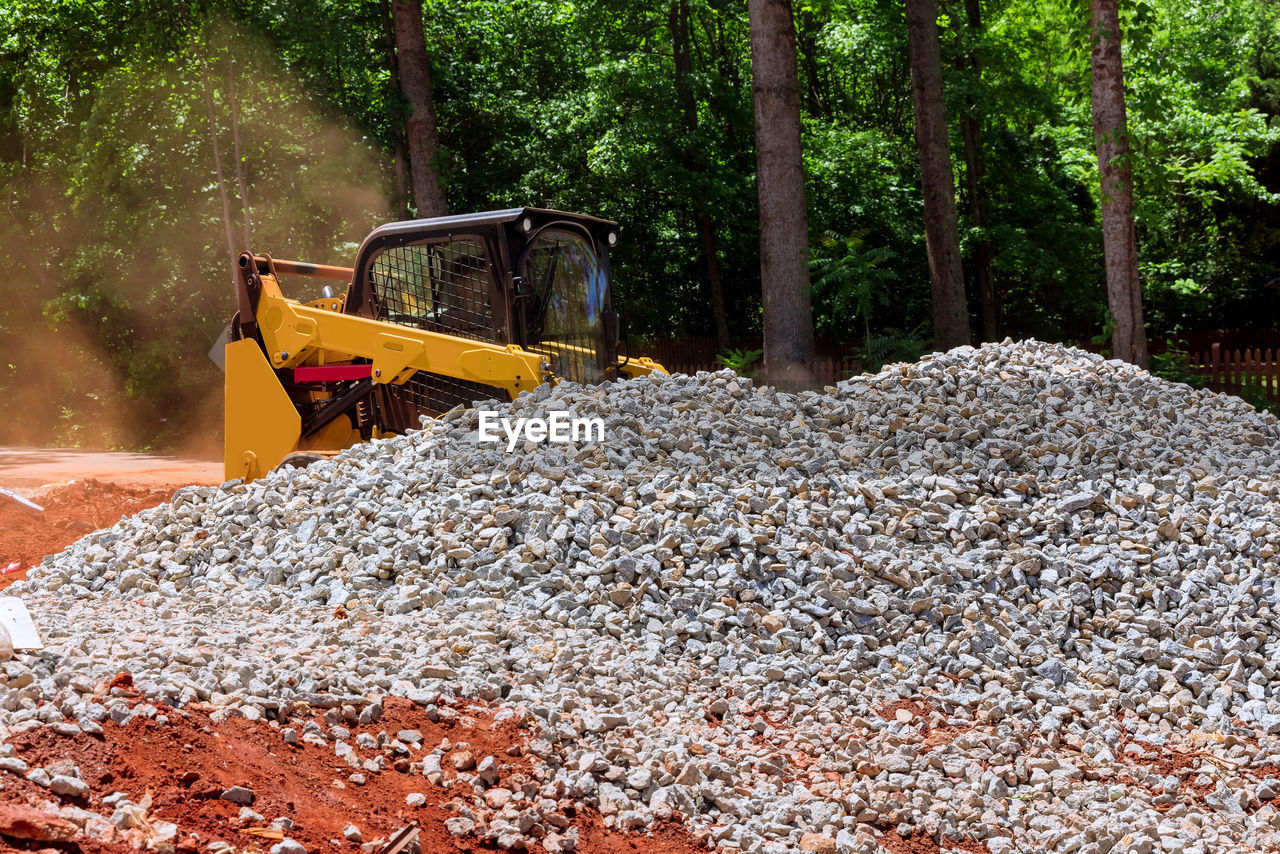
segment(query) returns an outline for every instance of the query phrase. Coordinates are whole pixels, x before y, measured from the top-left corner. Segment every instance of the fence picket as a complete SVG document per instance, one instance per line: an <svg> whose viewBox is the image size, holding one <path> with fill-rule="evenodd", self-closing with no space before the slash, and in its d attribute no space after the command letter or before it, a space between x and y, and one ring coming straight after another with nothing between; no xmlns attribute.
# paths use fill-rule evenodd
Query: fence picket
<svg viewBox="0 0 1280 854"><path fill-rule="evenodd" d="M1280 386L1277 382L1280 378L1280 371L1276 371L1276 356L1280 356L1280 351L1272 350L1267 350L1266 361L1266 369L1262 374L1262 381L1267 387L1267 399L1273 403L1280 402Z"/></svg>
<svg viewBox="0 0 1280 854"><path fill-rule="evenodd" d="M1258 380L1265 398L1270 402L1271 396L1270 369L1270 349L1266 350L1259 348L1257 352L1257 372Z"/></svg>
<svg viewBox="0 0 1280 854"><path fill-rule="evenodd" d="M1263 375L1265 368L1265 364L1263 360L1263 350L1255 347L1253 357L1253 374L1257 379L1259 385L1263 387L1264 393L1266 388L1265 379Z"/></svg>
<svg viewBox="0 0 1280 854"><path fill-rule="evenodd" d="M1258 348L1256 352L1257 364L1257 373L1258 381L1264 396L1269 402L1270 399L1270 387L1269 374L1270 370L1269 359L1269 350Z"/></svg>
<svg viewBox="0 0 1280 854"><path fill-rule="evenodd" d="M1242 349L1224 349L1219 342L1213 342L1207 351L1193 351L1189 353L1190 369L1201 376L1207 387L1215 391L1237 395L1260 392L1267 401L1274 405L1280 405L1280 348L1247 347Z"/></svg>

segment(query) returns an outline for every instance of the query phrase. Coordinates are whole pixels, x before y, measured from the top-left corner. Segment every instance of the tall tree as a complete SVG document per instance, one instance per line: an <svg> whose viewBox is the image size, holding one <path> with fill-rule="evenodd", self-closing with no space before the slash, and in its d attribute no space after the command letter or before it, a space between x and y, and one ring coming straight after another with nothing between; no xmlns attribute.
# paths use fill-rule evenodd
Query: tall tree
<svg viewBox="0 0 1280 854"><path fill-rule="evenodd" d="M693 149L694 138L699 126L697 101L689 80L693 72L689 0L675 0L669 9L668 26L672 40L675 86L686 129L690 137L682 152L686 169L695 174L702 172L698 152ZM721 273L714 222L704 200L696 197L692 200L696 226L706 263L713 321L719 350L726 351L730 344Z"/></svg>
<svg viewBox="0 0 1280 854"><path fill-rule="evenodd" d="M1133 212L1133 190L1124 88L1117 0L1092 0L1091 24L1093 40L1091 53L1093 125L1100 178L1102 223L1108 302L1114 325L1112 344L1113 356L1143 367L1147 366L1148 358Z"/></svg>
<svg viewBox="0 0 1280 854"><path fill-rule="evenodd" d="M229 51L228 56L228 89L231 112L231 124L237 184L242 206L243 250L248 252L251 248L252 234L251 207L246 187L244 158L242 154L239 115L239 104L236 92L234 57Z"/></svg>
<svg viewBox="0 0 1280 854"><path fill-rule="evenodd" d="M790 0L749 0L748 7L752 64L760 234L765 378L772 382L791 383L803 380L804 364L815 357L815 349L808 269L808 229L801 143L800 106L795 29Z"/></svg>
<svg viewBox="0 0 1280 854"><path fill-rule="evenodd" d="M447 206L437 164L439 144L439 135L434 105L429 57L426 50L421 0L392 0L392 13L401 90L409 109L406 125L407 144L413 193L418 216L428 218L447 215Z"/></svg>
<svg viewBox="0 0 1280 854"><path fill-rule="evenodd" d="M930 271L934 341L936 348L945 349L971 343L969 317L965 295L955 200L955 186L951 163L942 80L935 0L905 0L916 138L920 165L927 253Z"/></svg>
<svg viewBox="0 0 1280 854"><path fill-rule="evenodd" d="M985 184L985 163L982 145L982 115L973 89L981 84L982 64L976 43L982 32L981 0L965 0L970 48L960 54L959 65L970 74L969 90L961 117L961 131L964 149L968 204L971 221L978 232L973 259L973 278L980 311L982 341L994 341L1000 338L999 310L992 274L992 243L988 233L989 213Z"/></svg>
<svg viewBox="0 0 1280 854"><path fill-rule="evenodd" d="M201 57L201 77L203 97L209 126L211 146L216 176L221 202L223 222L228 254L228 267L227 272L234 286L236 279L236 267L235 260L237 255L234 242L232 222L229 199L223 172L217 126L208 74L207 58Z"/></svg>
<svg viewBox="0 0 1280 854"><path fill-rule="evenodd" d="M388 0L382 0L381 5L384 44L389 70L389 119L392 126L393 189L392 208L401 220L408 218L408 189L406 185L406 165L405 136L403 122L403 111L396 108L402 99L398 59L396 53L396 36Z"/></svg>

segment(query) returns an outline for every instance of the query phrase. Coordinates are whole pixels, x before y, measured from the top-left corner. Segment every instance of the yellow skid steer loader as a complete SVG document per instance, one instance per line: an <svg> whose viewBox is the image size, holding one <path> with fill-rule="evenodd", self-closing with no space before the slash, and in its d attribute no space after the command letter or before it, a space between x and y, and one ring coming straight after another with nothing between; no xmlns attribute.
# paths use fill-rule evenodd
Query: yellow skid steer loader
<svg viewBox="0 0 1280 854"><path fill-rule="evenodd" d="M238 307L225 349L225 469L227 479L255 480L284 462L304 463L366 440L418 428L419 419L487 399L508 400L543 383L567 380L586 384L665 371L649 358L629 358L611 290L608 251L617 241L617 224L588 216L534 208L514 209L393 223L374 229L360 246L352 268L282 261L246 252L238 258L237 285ZM318 277L346 282L344 295L326 287L321 298L306 302L284 296L280 275Z"/></svg>

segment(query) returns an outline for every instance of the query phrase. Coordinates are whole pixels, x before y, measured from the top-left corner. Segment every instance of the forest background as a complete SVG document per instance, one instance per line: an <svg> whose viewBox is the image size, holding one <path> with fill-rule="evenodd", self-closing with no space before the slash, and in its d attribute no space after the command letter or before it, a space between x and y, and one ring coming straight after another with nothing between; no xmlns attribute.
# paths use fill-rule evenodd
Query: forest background
<svg viewBox="0 0 1280 854"><path fill-rule="evenodd" d="M656 337L710 336L732 362L757 345L762 327L760 236L749 4L735 0L537 0L166 2L159 0L1 1L0 10L0 394L8 403L0 443L201 450L217 448L222 377L206 355L234 311L230 258L245 248L321 263L350 264L356 245L374 225L443 207L460 212L530 204L600 215L623 224L611 265L636 347ZM959 242L973 340L1034 337L1107 349L1110 333L1091 93L1089 4L1072 0L938 0L937 27ZM1140 282L1153 352L1198 329L1273 329L1280 295L1280 4L1275 0L1124 0L1119 7ZM900 0L794 0L793 18L813 334L859 358L864 367L919 355L934 343L906 9ZM410 162L410 122L423 94L404 85L404 37L395 17L405 6L420 11L437 147L431 162L443 197L420 202Z"/></svg>

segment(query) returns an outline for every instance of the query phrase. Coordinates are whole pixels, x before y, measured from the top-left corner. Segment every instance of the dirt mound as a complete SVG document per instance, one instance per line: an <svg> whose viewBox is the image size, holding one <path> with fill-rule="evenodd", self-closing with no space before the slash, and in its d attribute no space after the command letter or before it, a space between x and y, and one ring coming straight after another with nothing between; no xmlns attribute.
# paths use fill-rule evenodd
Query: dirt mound
<svg viewBox="0 0 1280 854"><path fill-rule="evenodd" d="M467 751L477 760L494 756L499 774L489 788L523 793L524 804L540 795L530 772L533 759L524 749L525 734L515 717L496 722L488 709L476 705L436 711L389 697L380 721L362 726L343 722L353 754L340 759L334 738L322 746L305 740L287 744L281 726L199 709L177 710L161 706L156 719L136 716L123 726L104 720L102 736L60 734L46 727L11 736L16 755L35 768L74 763L90 787L88 798L62 800L110 817L113 808L100 800L114 792L124 792L137 804L150 792L152 802L147 821L171 821L179 828L174 842L178 854L193 854L219 839L239 848L269 846L274 840L259 834L281 816L293 822L286 834L312 851L360 851L360 844L344 837L344 827L354 823L365 843L389 837L413 821L419 825L422 852L492 852L493 846L471 836L454 837L444 826L448 819L469 813L479 799L469 782L455 770L454 756ZM579 851L603 854L643 851L689 854L706 849L678 823L659 825L649 834L625 834L604 829L600 815L569 798L558 803L562 824L578 828ZM29 783L6 774L3 800L11 802L49 797ZM421 772L421 760L447 741L441 781L432 784ZM220 798L222 793L238 785L255 793L251 809L262 817L241 819L241 805ZM318 714L307 717L331 735L333 724ZM129 838L91 840L98 845L128 846ZM418 793L426 802L411 807L405 798ZM305 720L295 719L289 726L303 734ZM528 851L541 854L541 845L531 840ZM374 747L361 733L387 746ZM409 739L396 745L401 732Z"/></svg>
<svg viewBox="0 0 1280 854"><path fill-rule="evenodd" d="M44 513L38 513L9 500L0 497L0 573L0 589L23 576L28 567L39 565L45 556L57 553L86 534L112 524L124 516L168 501L178 486L159 488L123 486L90 478L50 488L32 498L44 508Z"/></svg>

